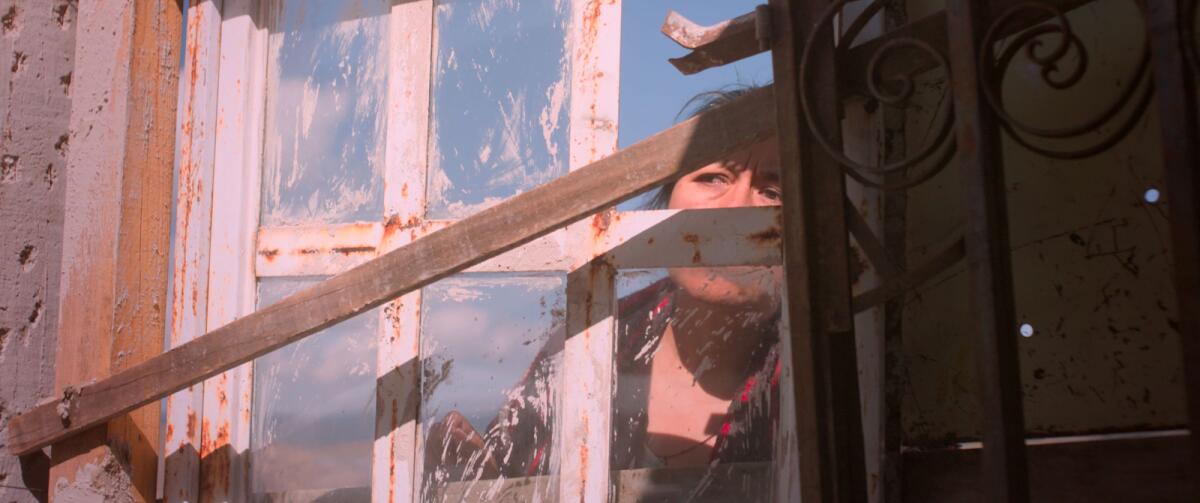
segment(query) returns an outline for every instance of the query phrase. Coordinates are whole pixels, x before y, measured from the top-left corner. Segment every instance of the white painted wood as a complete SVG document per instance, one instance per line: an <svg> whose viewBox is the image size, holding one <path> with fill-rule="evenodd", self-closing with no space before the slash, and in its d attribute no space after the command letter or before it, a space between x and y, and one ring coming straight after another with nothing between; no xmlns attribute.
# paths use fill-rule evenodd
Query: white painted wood
<svg viewBox="0 0 1200 503"><path fill-rule="evenodd" d="M564 348L557 415L555 457L559 476L558 501L607 502L610 483L609 459L615 325L615 267L598 260L577 268L568 275L567 296L567 337ZM619 97L622 0L572 0L571 39L571 84L569 168L573 171L617 151ZM603 238L612 209L568 227L569 255L579 264L584 264L603 250Z"/></svg>
<svg viewBox="0 0 1200 503"><path fill-rule="evenodd" d="M570 245L571 231L567 229L551 234L471 268L468 272L539 272L568 271L598 256L619 269L631 269L696 266L781 265L779 210L775 207L613 212L600 230L591 221L579 227L585 241ZM255 260L259 277L335 275L419 237L449 226L451 222L435 221L410 229L396 231L379 224L350 224L342 226L271 228L259 230ZM388 234L384 250L377 250L375 246L384 234Z"/></svg>
<svg viewBox="0 0 1200 503"><path fill-rule="evenodd" d="M384 181L384 203L387 219L374 245L389 250L417 239L425 211L425 182L428 172L428 149L433 10L433 0L408 1L393 0L389 21L387 140ZM419 383L420 290L386 304L382 310L377 360L376 429L372 463L372 501L378 503L415 501L418 491L417 416L420 400Z"/></svg>
<svg viewBox="0 0 1200 503"><path fill-rule="evenodd" d="M613 361L616 301L614 287L616 270L601 260L577 269L568 275L567 294L567 331L558 390L559 404L555 429L558 442L555 459L559 476L558 501L606 501L610 482L609 454L610 450Z"/></svg>
<svg viewBox="0 0 1200 503"><path fill-rule="evenodd" d="M259 206L259 178L262 140L263 108L267 33L259 2L252 0L226 0L222 14L220 72L218 84L218 110L210 256L208 311L208 326L221 326L255 310L256 293L253 254ZM206 381L204 393L204 416L201 424L202 442L201 500L209 501L244 501L248 499L250 423L252 388L252 368L247 364Z"/></svg>
<svg viewBox="0 0 1200 503"><path fill-rule="evenodd" d="M631 269L700 266L781 265L781 215L779 207L746 207L681 210L665 210L620 212L613 215L601 241L601 248L606 260L619 269Z"/></svg>
<svg viewBox="0 0 1200 503"><path fill-rule="evenodd" d="M213 162L216 121L217 89L215 85L218 69L221 0L191 4L187 13L187 35L180 87L176 157L178 168L174 230L169 341L172 348L206 333L210 221L212 205ZM203 408L203 386L202 382L167 398L163 459L163 499L168 502L195 501L199 500L200 442L199 424Z"/></svg>

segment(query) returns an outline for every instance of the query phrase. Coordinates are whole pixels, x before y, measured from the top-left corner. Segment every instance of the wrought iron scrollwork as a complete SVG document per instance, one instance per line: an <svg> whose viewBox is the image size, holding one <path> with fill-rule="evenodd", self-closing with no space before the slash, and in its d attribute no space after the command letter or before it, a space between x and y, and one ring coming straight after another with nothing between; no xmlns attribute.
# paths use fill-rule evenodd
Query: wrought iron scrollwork
<svg viewBox="0 0 1200 503"><path fill-rule="evenodd" d="M1051 90L1062 91L1076 86L1088 71L1089 60L1086 47L1072 29L1066 15L1056 7L1039 2L1031 1L1013 6L1000 15L990 26L981 44L978 64L985 81L983 94L996 115L1000 126L1016 142L1029 150L1050 158L1068 160L1087 158L1108 150L1125 138L1141 119L1151 100L1154 88L1150 78L1150 58L1149 43L1144 43L1138 62L1125 80L1127 84L1112 103L1095 114L1073 125L1062 127L1045 127L1016 118L1005 106L1002 89L1006 74L1016 56L1023 52L1028 60L1041 67L1041 79ZM995 57L991 50L1008 33L1012 23L1031 14L1046 16L1050 21L1014 33ZM1079 142L1088 135L1096 134L1103 126L1116 122L1116 127L1099 139L1080 147L1053 148L1039 143L1058 141ZM1078 57L1073 69L1066 71L1061 66L1072 53ZM1126 111L1124 119L1118 118L1122 111ZM1034 138L1044 142L1035 143Z"/></svg>
<svg viewBox="0 0 1200 503"><path fill-rule="evenodd" d="M830 4L806 39L800 63L801 101L806 120L815 140L825 152L839 163L848 176L867 186L888 190L903 190L919 184L933 177L947 165L955 150L953 135L953 111L951 106L943 107L934 119L936 133L911 156L902 160L869 166L851 159L835 146L830 134L819 125L813 113L813 99L810 87L803 84L809 81L818 37L831 35L835 18L847 4L859 0L840 0ZM869 92L876 101L889 106L905 107L915 94L914 74L909 73L883 80L880 69L888 57L901 51L919 51L931 59L937 67L948 73L949 65L945 56L937 49L925 41L910 37L896 37L881 45L871 57L866 69ZM848 26L839 41L835 54L843 53L845 48L851 47L868 22L885 6L884 0L875 0Z"/></svg>

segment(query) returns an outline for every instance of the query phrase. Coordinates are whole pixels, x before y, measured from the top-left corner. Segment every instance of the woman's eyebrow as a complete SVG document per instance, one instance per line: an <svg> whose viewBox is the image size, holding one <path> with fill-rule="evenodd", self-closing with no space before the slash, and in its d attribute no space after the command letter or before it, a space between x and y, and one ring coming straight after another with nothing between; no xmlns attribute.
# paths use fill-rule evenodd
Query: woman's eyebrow
<svg viewBox="0 0 1200 503"><path fill-rule="evenodd" d="M767 171L761 171L759 174L760 177L771 183L778 183L780 180L780 173L776 170L769 170Z"/></svg>

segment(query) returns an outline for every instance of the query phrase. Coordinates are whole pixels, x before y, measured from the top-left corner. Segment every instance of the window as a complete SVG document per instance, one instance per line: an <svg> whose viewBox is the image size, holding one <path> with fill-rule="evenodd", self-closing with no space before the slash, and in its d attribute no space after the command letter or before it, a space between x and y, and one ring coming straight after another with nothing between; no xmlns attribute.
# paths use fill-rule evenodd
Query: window
<svg viewBox="0 0 1200 503"><path fill-rule="evenodd" d="M621 4L589 1L420 0L416 1L227 0L219 7L203 2L190 12L189 61L194 78L185 87L181 159L184 180L194 181L194 191L181 195L175 273L176 311L171 338L180 343L448 225L455 221L612 153L616 148ZM638 388L615 355L624 300L670 268L693 267L766 270L780 264L776 208L748 208L605 212L225 373L169 399L167 455L166 494L199 498L269 501L376 501L534 499L620 500L665 490L680 494L705 483L729 490L763 486L770 466L760 463L724 469L671 471L672 483L664 486L641 466L609 464L610 451L632 447L615 423L638 412L616 403ZM536 409L546 427L520 475L510 470L487 476L440 462L430 432L452 411L485 436L538 361L546 361L547 402Z"/></svg>

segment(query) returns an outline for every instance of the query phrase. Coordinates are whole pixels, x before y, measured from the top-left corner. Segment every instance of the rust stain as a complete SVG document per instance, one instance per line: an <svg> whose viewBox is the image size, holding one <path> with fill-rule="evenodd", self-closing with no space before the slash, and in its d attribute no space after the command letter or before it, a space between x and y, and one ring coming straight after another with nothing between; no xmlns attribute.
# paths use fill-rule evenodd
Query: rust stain
<svg viewBox="0 0 1200 503"><path fill-rule="evenodd" d="M202 428L201 449L200 453L202 457L212 452L215 446L212 442L212 440L207 433L212 429L208 419L202 419Z"/></svg>
<svg viewBox="0 0 1200 503"><path fill-rule="evenodd" d="M592 236L594 241L602 238L607 231L612 222L611 219L611 214L608 212L601 212L594 215L591 222Z"/></svg>
<svg viewBox="0 0 1200 503"><path fill-rule="evenodd" d="M228 405L227 394L225 388L224 383L217 387L217 397L219 404L219 409L224 410Z"/></svg>
<svg viewBox="0 0 1200 503"><path fill-rule="evenodd" d="M196 415L194 411L189 411L187 415L186 426L186 433L188 440L194 441L196 437Z"/></svg>
<svg viewBox="0 0 1200 503"><path fill-rule="evenodd" d="M174 428L172 423L168 422L166 432L165 440L168 444L172 441L174 432Z"/></svg>
<svg viewBox="0 0 1200 503"><path fill-rule="evenodd" d="M388 455L389 464L388 503L395 502L396 472L396 468L395 464L396 460L395 443L392 438L389 438L389 456ZM393 399L391 402L391 411L390 432L389 437L391 437L398 428L398 401Z"/></svg>
<svg viewBox="0 0 1200 503"><path fill-rule="evenodd" d="M279 249L264 249L266 250L261 250L257 253L265 258L268 262L272 262L279 253Z"/></svg>
<svg viewBox="0 0 1200 503"><path fill-rule="evenodd" d="M589 451L588 446L585 444L580 446L580 454L579 482L581 488L586 486L588 462L589 462ZM583 431L583 438L587 438L589 430L588 416L585 414L581 419L581 427ZM583 496L582 494L581 494L581 501Z"/></svg>
<svg viewBox="0 0 1200 503"><path fill-rule="evenodd" d="M408 197L409 187L407 182L404 182L401 188L401 195L404 199Z"/></svg>
<svg viewBox="0 0 1200 503"><path fill-rule="evenodd" d="M689 233L683 235L682 239L693 246L694 252L691 260L693 264L699 264L702 260L701 253L699 247L699 236Z"/></svg>
<svg viewBox="0 0 1200 503"><path fill-rule="evenodd" d="M421 223L419 218L415 215L410 215L406 220L399 215L393 215L385 221L383 233L385 242L389 241L396 234L403 230L412 229L419 227ZM413 235L415 240L415 232Z"/></svg>
<svg viewBox="0 0 1200 503"><path fill-rule="evenodd" d="M316 248L301 248L291 253L297 255L312 255L321 253L321 250Z"/></svg>
<svg viewBox="0 0 1200 503"><path fill-rule="evenodd" d="M347 246L343 247L334 247L332 251L346 256L359 253L373 253L377 250L375 246Z"/></svg>
<svg viewBox="0 0 1200 503"><path fill-rule="evenodd" d="M772 228L756 233L749 235L748 238L750 241L760 245L776 245L780 240L782 235L781 233L781 229L777 227L772 227Z"/></svg>

